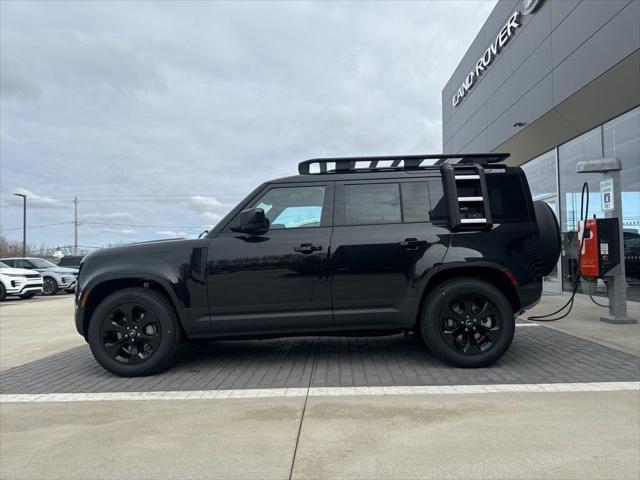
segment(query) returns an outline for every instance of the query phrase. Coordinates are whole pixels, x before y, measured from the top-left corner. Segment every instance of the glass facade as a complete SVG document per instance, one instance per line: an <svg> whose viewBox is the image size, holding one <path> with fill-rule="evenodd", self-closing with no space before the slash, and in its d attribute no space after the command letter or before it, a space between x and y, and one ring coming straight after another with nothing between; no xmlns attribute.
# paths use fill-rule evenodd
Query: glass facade
<svg viewBox="0 0 640 480"><path fill-rule="evenodd" d="M627 296L630 301L640 302L640 106L526 163L522 167L528 179L534 200L545 200L556 212L561 227L563 247L560 263L560 280L556 269L545 281L545 289L551 291L558 290L571 291L577 268L577 239L576 226L580 216L582 186L585 181L590 185L588 216L604 217L600 203L600 183L602 173L576 174L576 165L579 161L614 156L622 161L622 217L625 245L624 255L627 279ZM578 292L606 296L606 285L601 279L596 282L581 282Z"/></svg>

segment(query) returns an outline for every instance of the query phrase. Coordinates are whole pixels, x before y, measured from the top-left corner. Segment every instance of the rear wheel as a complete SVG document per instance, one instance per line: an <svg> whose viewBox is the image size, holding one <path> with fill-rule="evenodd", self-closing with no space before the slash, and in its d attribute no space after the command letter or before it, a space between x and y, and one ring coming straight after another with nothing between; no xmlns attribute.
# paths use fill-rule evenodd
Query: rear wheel
<svg viewBox="0 0 640 480"><path fill-rule="evenodd" d="M51 277L44 277L43 280L43 285L42 294L48 296L54 295L57 293L58 289L58 285L55 279Z"/></svg>
<svg viewBox="0 0 640 480"><path fill-rule="evenodd" d="M431 351L441 359L455 366L471 368L489 366L504 354L512 342L515 328L515 317L511 305L505 296L494 286L484 281L469 277L450 280L437 287L427 298L422 309L419 327L420 334Z"/></svg>
<svg viewBox="0 0 640 480"><path fill-rule="evenodd" d="M6 297L6 290L4 286L4 283L3 285L1 281L0 284L0 301L3 301Z"/></svg>
<svg viewBox="0 0 640 480"><path fill-rule="evenodd" d="M130 288L113 293L100 303L91 318L88 333L88 340L94 357L103 368L119 376L131 377L149 375L165 370L172 364L181 340L181 331L175 311L164 296L151 290L136 288Z"/></svg>

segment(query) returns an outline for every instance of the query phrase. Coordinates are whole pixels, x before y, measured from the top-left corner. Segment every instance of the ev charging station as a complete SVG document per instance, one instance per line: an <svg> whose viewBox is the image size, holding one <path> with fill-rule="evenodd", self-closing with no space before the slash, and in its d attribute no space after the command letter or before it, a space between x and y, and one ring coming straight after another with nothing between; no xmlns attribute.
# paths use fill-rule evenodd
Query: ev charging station
<svg viewBox="0 0 640 480"><path fill-rule="evenodd" d="M600 183L600 189L602 209L605 213L605 219L596 219L580 220L578 228L579 234L580 272L584 277L606 278L608 283L609 314L600 317L600 321L617 324L627 324L638 323L638 320L628 316L627 305L623 229L621 220L622 216L621 185L620 171L622 166L618 158L613 157L594 160L577 162L576 173L602 173L602 179Z"/></svg>

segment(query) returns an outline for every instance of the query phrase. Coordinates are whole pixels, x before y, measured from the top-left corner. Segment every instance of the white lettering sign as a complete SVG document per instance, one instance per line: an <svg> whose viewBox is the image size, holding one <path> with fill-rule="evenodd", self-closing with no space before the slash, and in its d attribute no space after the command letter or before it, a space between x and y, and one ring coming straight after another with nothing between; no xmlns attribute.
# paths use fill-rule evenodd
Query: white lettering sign
<svg viewBox="0 0 640 480"><path fill-rule="evenodd" d="M471 70L458 90L454 94L452 99L453 107L458 105L473 86L480 76L480 74L486 70L503 48L513 36L515 29L521 25L518 22L520 12L516 11L503 26L494 40L475 64L475 68Z"/></svg>

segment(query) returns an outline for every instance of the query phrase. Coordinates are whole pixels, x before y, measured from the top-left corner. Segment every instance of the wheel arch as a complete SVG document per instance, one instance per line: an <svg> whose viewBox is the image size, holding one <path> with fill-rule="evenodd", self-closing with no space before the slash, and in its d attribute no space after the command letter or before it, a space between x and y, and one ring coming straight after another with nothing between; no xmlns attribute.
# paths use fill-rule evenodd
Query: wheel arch
<svg viewBox="0 0 640 480"><path fill-rule="evenodd" d="M521 309L520 300L517 291L508 274L504 269L498 266L488 265L481 266L454 266L440 269L429 278L423 287L418 309L415 318L417 323L425 301L431 291L438 285L455 278L470 277L485 281L491 284L503 292L515 312Z"/></svg>
<svg viewBox="0 0 640 480"><path fill-rule="evenodd" d="M82 316L82 332L86 340L91 318L97 307L103 300L114 292L128 288L143 288L152 290L164 296L172 307L180 321L181 329L182 327L182 315L177 303L177 298L169 286L167 282L155 277L118 276L100 279L96 279L93 284L84 290L81 295L87 295L86 303L83 305Z"/></svg>

